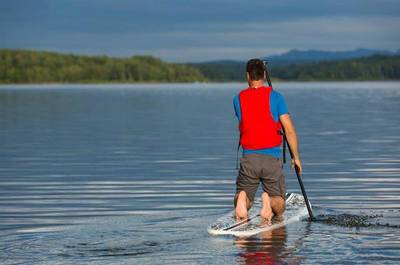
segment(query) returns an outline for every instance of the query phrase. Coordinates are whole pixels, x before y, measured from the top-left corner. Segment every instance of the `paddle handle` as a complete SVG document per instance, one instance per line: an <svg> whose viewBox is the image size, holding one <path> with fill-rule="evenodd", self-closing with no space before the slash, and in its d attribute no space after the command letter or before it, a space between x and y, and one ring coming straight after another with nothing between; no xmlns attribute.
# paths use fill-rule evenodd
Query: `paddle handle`
<svg viewBox="0 0 400 265"><path fill-rule="evenodd" d="M265 60L262 62L264 63L264 67L265 75L268 85L272 88L272 85L270 77L268 71L267 66L268 62Z"/></svg>

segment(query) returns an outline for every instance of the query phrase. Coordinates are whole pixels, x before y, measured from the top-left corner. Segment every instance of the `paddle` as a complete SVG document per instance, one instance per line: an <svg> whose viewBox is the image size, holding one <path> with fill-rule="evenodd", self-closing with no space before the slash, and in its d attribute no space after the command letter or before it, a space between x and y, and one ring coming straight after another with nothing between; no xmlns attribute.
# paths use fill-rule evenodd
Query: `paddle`
<svg viewBox="0 0 400 265"><path fill-rule="evenodd" d="M309 215L311 221L315 220L314 216L313 215L311 207L307 196L306 193L301 177L299 172L299 168L296 166L295 165L295 170L297 178L301 188L302 193L306 203L307 208Z"/></svg>
<svg viewBox="0 0 400 265"><path fill-rule="evenodd" d="M295 164L295 170L298 181L300 185L301 190L306 203L307 209L309 214L310 220L315 220L314 216L313 215L311 207L307 196L306 193L303 182L300 175L299 169ZM270 87L272 88L272 84L270 79L267 67L268 62L265 60L263 61L264 65L265 77ZM283 132L283 141L285 141L286 142L292 159L293 159L293 154L291 148L289 144L286 140L285 134Z"/></svg>
<svg viewBox="0 0 400 265"><path fill-rule="evenodd" d="M243 225L241 224L245 224L245 223L254 219L260 216L260 214L256 214L256 215L250 217L244 220L240 221L237 223L233 224L233 225L223 229L223 231L226 231L237 227Z"/></svg>
<svg viewBox="0 0 400 265"><path fill-rule="evenodd" d="M306 204L309 215L311 221L315 220L314 216L313 215L311 207L306 193L302 179L299 171L301 170L299 168L296 164L295 166L295 170L298 181ZM291 157L293 160L293 155L292 150L289 144L286 140L286 139L285 135L283 140L286 141L289 151Z"/></svg>
<svg viewBox="0 0 400 265"><path fill-rule="evenodd" d="M263 61L264 65L265 77L268 83L268 84L272 89L272 85L269 75L267 68L267 64L269 63L265 60Z"/></svg>

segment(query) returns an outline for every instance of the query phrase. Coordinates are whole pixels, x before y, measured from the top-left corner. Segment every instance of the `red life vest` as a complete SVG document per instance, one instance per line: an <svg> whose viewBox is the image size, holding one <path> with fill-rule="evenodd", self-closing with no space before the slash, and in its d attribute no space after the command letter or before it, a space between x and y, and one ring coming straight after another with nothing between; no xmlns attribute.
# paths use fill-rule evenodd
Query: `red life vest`
<svg viewBox="0 0 400 265"><path fill-rule="evenodd" d="M273 88L265 86L257 88L248 88L240 92L239 97L241 113L241 120L239 124L240 134L240 143L244 149L253 150L277 147L282 143L281 126L279 121L277 122L273 119L270 107L270 96Z"/></svg>

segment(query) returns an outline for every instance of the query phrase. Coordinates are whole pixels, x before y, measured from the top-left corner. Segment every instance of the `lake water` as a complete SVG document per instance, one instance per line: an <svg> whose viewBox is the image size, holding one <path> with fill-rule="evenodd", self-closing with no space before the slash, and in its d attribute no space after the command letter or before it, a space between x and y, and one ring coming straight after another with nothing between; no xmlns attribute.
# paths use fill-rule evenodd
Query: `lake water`
<svg viewBox="0 0 400 265"><path fill-rule="evenodd" d="M216 219L232 209L232 198L235 191L235 151L238 137L237 124L231 100L246 84L54 85L0 86L0 264L7 264L302 264L400 264L400 143L400 82L332 82L327 83L276 83L275 89L284 94L299 135L301 155L304 163L304 181L309 197L317 214L333 214L379 215L372 223L388 224L365 227L345 227L316 222L299 221L279 230L248 238L216 237L207 234L207 226ZM300 192L295 174L286 169L286 182L289 192Z"/></svg>

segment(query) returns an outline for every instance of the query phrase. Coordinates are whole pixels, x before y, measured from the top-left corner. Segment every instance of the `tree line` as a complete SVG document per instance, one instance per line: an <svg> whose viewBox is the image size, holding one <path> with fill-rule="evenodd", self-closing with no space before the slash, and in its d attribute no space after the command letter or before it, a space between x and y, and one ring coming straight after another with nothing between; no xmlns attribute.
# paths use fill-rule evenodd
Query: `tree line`
<svg viewBox="0 0 400 265"><path fill-rule="evenodd" d="M88 56L35 51L2 49L0 53L0 83L89 83L122 82L128 83L135 82L189 82L202 81L216 82L245 81L245 62L230 61L184 64L168 63L151 56L135 56L127 58L116 58L105 56ZM325 61L310 63L303 63L287 65L270 65L271 79L293 81L342 80L400 80L400 56L375 55L366 57L336 61Z"/></svg>
<svg viewBox="0 0 400 265"><path fill-rule="evenodd" d="M104 56L92 56L72 55L49 52L30 51L22 50L5 50L0 50L0 83L49 83L53 82L72 83L127 82L182 82L205 81L207 80L201 72L196 68L185 65L169 63L164 62L157 58L150 56L135 56L127 58L115 58Z"/></svg>

